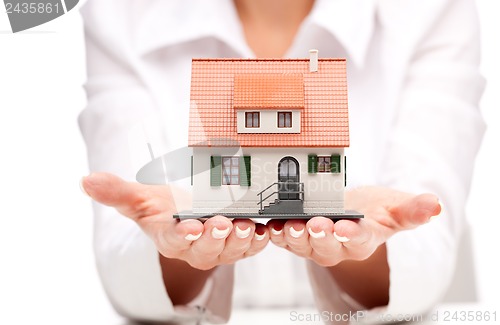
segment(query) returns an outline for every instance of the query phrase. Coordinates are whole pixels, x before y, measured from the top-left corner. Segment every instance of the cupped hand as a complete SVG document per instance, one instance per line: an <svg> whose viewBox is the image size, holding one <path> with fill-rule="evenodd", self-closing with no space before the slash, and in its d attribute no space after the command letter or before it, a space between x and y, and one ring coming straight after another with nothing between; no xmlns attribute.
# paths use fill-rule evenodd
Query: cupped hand
<svg viewBox="0 0 500 325"><path fill-rule="evenodd" d="M265 247L269 240L269 235L266 226L254 223L250 220L236 220L232 221L222 216L217 216L210 218L203 223L196 219L187 219L180 221L172 216L179 211L190 208L190 195L170 186L153 186L127 182L111 174L103 173L94 173L82 179L82 187L91 198L103 204L116 208L120 213L136 222L142 229L154 242L160 254L168 258L183 260L193 267L202 270L211 269L218 265L234 263L240 259L257 254Z"/></svg>
<svg viewBox="0 0 500 325"><path fill-rule="evenodd" d="M439 215L441 208L437 197L431 194L414 195L380 187L363 187L346 193L345 200L346 209L356 210L364 214L364 218L356 220L340 220L334 223L331 219L320 217L315 217L309 220L290 220L286 221L272 220L267 224L272 242L298 255L312 260L322 266L333 266L345 260L366 260L382 244L386 242L391 236L400 231L412 229L428 222L432 216Z"/></svg>

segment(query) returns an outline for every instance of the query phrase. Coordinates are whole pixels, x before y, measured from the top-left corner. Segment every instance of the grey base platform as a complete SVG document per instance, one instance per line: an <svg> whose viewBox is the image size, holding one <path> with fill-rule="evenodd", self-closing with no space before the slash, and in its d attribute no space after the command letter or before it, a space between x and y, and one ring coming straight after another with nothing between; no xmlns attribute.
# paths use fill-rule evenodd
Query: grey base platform
<svg viewBox="0 0 500 325"><path fill-rule="evenodd" d="M357 219L364 218L364 215L356 211L352 210L346 210L346 212L342 214L340 213L325 213L321 214L295 213L272 214L266 213L262 214L256 213L222 213L204 214L200 214L194 213L190 211L184 211L177 214L174 214L174 218L181 219L193 219L208 218L213 217L217 215L222 215L229 218L238 219L306 219L310 219L317 216L320 216L332 219Z"/></svg>

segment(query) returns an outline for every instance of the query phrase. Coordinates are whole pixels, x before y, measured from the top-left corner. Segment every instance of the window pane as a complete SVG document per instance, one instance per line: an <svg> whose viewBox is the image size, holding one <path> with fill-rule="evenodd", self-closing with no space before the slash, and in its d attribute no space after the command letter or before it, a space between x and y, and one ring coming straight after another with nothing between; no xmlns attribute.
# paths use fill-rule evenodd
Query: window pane
<svg viewBox="0 0 500 325"><path fill-rule="evenodd" d="M285 160L280 163L280 176L284 176L282 177L288 176L288 160Z"/></svg>
<svg viewBox="0 0 500 325"><path fill-rule="evenodd" d="M331 172L330 167L330 160L331 160L329 156L321 156L319 157L318 158L318 172L328 173Z"/></svg>
<svg viewBox="0 0 500 325"><path fill-rule="evenodd" d="M325 166L324 161L320 160L319 159L318 166L318 172L324 172L325 170Z"/></svg>
<svg viewBox="0 0 500 325"><path fill-rule="evenodd" d="M278 127L281 128L290 128L292 125L292 113L290 112L278 112Z"/></svg>
<svg viewBox="0 0 500 325"><path fill-rule="evenodd" d="M258 112L246 112L245 115L245 127L250 128L252 128L259 127L260 117L260 113Z"/></svg>
<svg viewBox="0 0 500 325"><path fill-rule="evenodd" d="M252 127L252 114L250 113L246 113L246 127Z"/></svg>
<svg viewBox="0 0 500 325"><path fill-rule="evenodd" d="M241 157L222 157L222 165L223 163L222 172L222 184L227 185L239 185L239 169L240 161Z"/></svg>
<svg viewBox="0 0 500 325"><path fill-rule="evenodd" d="M289 166L288 164L289 170L289 176L294 177L297 175L296 169L296 165L293 161L289 161Z"/></svg>

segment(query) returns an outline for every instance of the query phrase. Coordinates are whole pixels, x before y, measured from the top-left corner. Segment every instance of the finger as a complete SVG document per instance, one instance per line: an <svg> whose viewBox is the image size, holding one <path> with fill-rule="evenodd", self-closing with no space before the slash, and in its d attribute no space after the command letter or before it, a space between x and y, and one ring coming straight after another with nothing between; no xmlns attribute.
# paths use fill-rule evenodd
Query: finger
<svg viewBox="0 0 500 325"><path fill-rule="evenodd" d="M195 219L186 219L181 221L177 221L170 225L165 226L166 230L161 233L157 242L157 246L160 253L166 257L173 258L178 258L188 249L189 249L193 242L199 239L203 233L204 229L203 223Z"/></svg>
<svg viewBox="0 0 500 325"><path fill-rule="evenodd" d="M334 238L348 248L351 247L358 247L366 244L370 241L373 236L373 231L369 225L370 222L366 220L361 219L359 220L341 220L337 221L334 225L334 229L333 234Z"/></svg>
<svg viewBox="0 0 500 325"><path fill-rule="evenodd" d="M240 259L244 257L245 252L250 248L254 235L255 225L251 220L244 220L242 219L233 221L233 229L229 236L227 237L224 249L220 255L220 262L224 264L233 263Z"/></svg>
<svg viewBox="0 0 500 325"><path fill-rule="evenodd" d="M287 248L287 243L284 236L284 228L285 220L281 220L275 219L274 220L270 220L267 224L268 229L268 233L272 242L279 247L286 248Z"/></svg>
<svg viewBox="0 0 500 325"><path fill-rule="evenodd" d="M306 221L302 220L288 220L284 226L284 234L285 240L292 251L296 254L303 257L309 257L311 253L312 249L311 245L309 243L309 235L306 229Z"/></svg>
<svg viewBox="0 0 500 325"><path fill-rule="evenodd" d="M97 201L106 205L113 206L117 206L125 204L132 201L136 201L138 198L137 196L139 192L137 187L141 184L133 183L129 183L114 175L107 173L93 173L88 176L82 178L82 185L87 194Z"/></svg>
<svg viewBox="0 0 500 325"><path fill-rule="evenodd" d="M362 220L339 220L334 225L333 237L341 246L341 251L340 256L343 258L347 258L353 260L363 260L367 258L375 251L378 246L387 240L388 235L385 231L376 228L373 221L361 219Z"/></svg>
<svg viewBox="0 0 500 325"><path fill-rule="evenodd" d="M138 218L145 215L153 215L159 213L165 207L165 203L160 202L163 200L156 200L159 202L153 202L153 192L156 190L151 186L135 183L125 181L114 175L106 173L94 173L82 179L81 183L83 188L88 195L95 200L103 204L117 208L123 214L134 219Z"/></svg>
<svg viewBox="0 0 500 325"><path fill-rule="evenodd" d="M369 256L373 250L371 247L377 247L369 243L372 236L371 231L364 220L339 220L334 224L332 220L321 217L316 217L309 220L306 226L309 233L309 241L313 251L311 255L313 259L319 264L325 266L331 266L336 264L345 258L357 260L363 259Z"/></svg>
<svg viewBox="0 0 500 325"><path fill-rule="evenodd" d="M224 216L214 216L205 221L204 226L204 230L200 238L192 243L190 250L190 260L199 268L207 267L209 264L214 266L218 264L219 256L224 249L226 240L233 228L232 222Z"/></svg>
<svg viewBox="0 0 500 325"><path fill-rule="evenodd" d="M306 229L308 230L309 238L309 242L312 248L311 259L321 266L331 266L337 264L340 260L341 256L342 244L334 238L333 234L334 232L334 224L332 220L324 217L313 217L306 224Z"/></svg>
<svg viewBox="0 0 500 325"><path fill-rule="evenodd" d="M333 235L334 224L332 220L328 218L320 217L312 217L306 224L306 228L308 232L309 236L309 241L312 247L316 250L327 250L328 245L324 239L327 237L332 237Z"/></svg>
<svg viewBox="0 0 500 325"><path fill-rule="evenodd" d="M263 250L269 241L269 234L268 229L265 225L261 224L256 224L255 226L255 230L251 245L250 247L245 254L245 257L253 256Z"/></svg>
<svg viewBox="0 0 500 325"><path fill-rule="evenodd" d="M388 209L395 221L404 229L412 228L425 223L428 222L431 217L438 215L441 211L441 206L437 197L431 194L422 194L408 199L397 205Z"/></svg>

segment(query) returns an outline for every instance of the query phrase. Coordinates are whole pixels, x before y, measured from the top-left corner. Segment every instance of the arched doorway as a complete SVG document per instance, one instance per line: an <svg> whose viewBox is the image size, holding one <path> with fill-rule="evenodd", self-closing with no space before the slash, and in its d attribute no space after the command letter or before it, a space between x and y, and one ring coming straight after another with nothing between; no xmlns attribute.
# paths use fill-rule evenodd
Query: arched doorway
<svg viewBox="0 0 500 325"><path fill-rule="evenodd" d="M292 157L288 156L283 158L279 162L278 166L279 198L281 200L299 200L299 192L300 170L298 161Z"/></svg>

